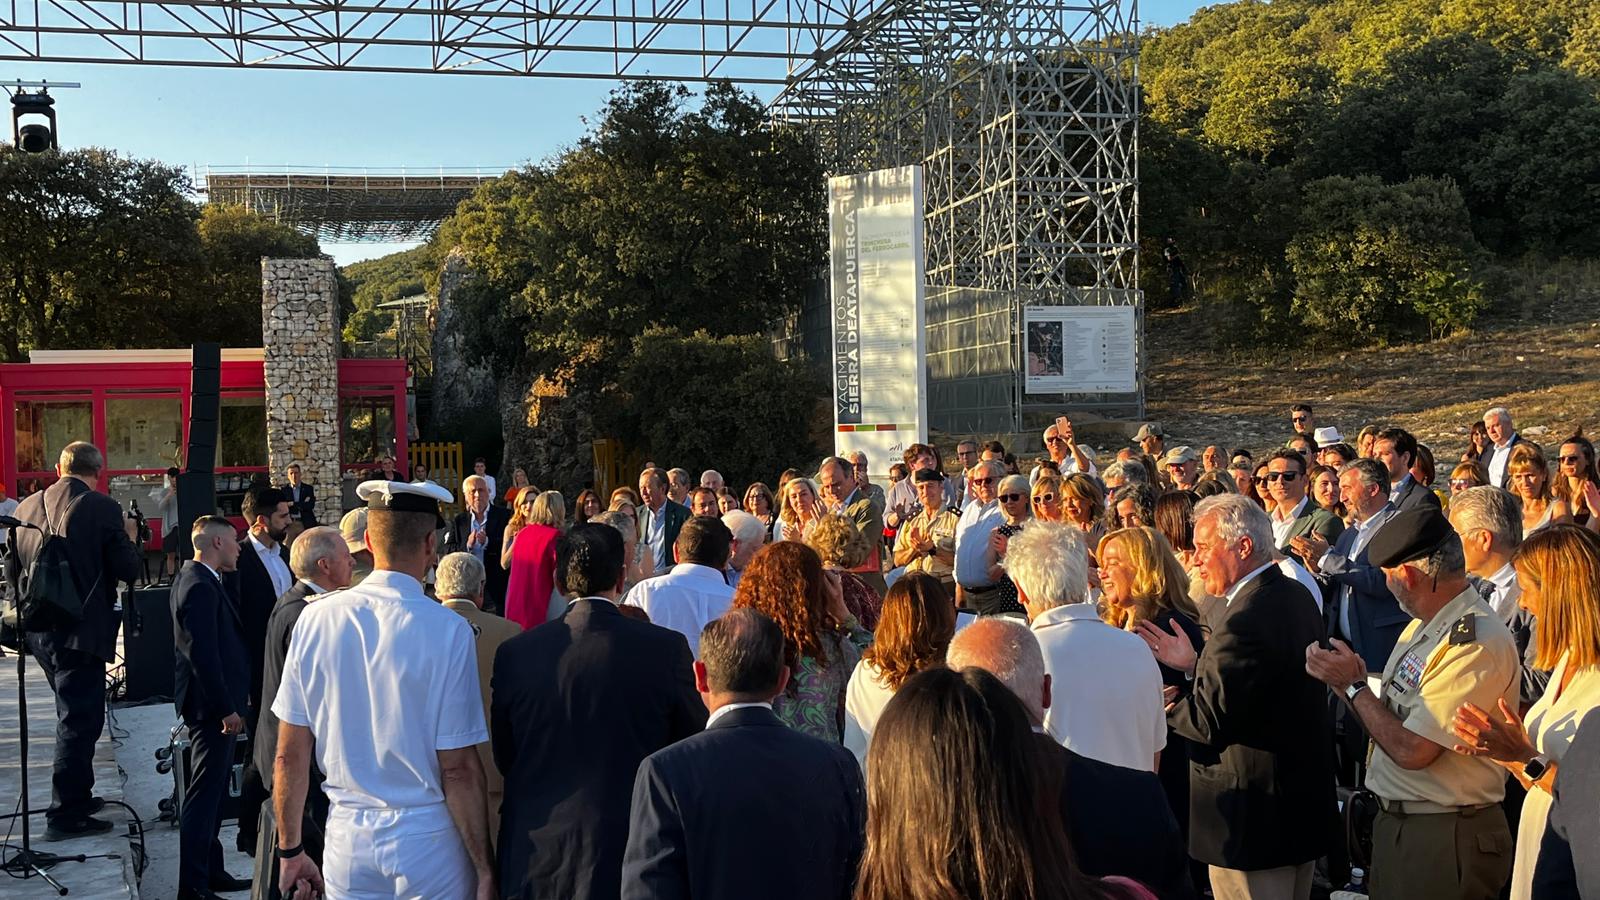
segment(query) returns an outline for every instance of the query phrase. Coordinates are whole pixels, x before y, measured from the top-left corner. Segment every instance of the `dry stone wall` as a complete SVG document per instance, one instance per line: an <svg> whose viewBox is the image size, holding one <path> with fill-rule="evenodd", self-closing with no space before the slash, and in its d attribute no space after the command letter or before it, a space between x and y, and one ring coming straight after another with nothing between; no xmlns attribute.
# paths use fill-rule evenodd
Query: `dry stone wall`
<svg viewBox="0 0 1600 900"><path fill-rule="evenodd" d="M317 519L324 524L338 523L342 491L339 458L338 369L340 334L335 266L331 259L263 259L263 330L269 466L276 484L289 463L299 463L303 479L314 486L317 496Z"/></svg>

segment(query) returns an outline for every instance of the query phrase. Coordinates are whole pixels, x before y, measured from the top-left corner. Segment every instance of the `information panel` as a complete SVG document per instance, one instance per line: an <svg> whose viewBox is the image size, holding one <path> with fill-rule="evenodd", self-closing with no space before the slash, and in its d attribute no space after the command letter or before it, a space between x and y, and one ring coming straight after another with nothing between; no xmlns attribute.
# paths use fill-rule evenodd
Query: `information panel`
<svg viewBox="0 0 1600 900"><path fill-rule="evenodd" d="M868 455L870 475L886 485L888 469L911 443L927 441L927 418L924 310L923 204L921 167L910 166L829 179L829 210L833 351L832 378L836 453L842 456L859 449Z"/></svg>
<svg viewBox="0 0 1600 900"><path fill-rule="evenodd" d="M1086 393L1133 393L1137 391L1137 358L1138 336L1135 308L1130 306L1030 306L1023 309L1023 325L1025 346L1025 394Z"/></svg>

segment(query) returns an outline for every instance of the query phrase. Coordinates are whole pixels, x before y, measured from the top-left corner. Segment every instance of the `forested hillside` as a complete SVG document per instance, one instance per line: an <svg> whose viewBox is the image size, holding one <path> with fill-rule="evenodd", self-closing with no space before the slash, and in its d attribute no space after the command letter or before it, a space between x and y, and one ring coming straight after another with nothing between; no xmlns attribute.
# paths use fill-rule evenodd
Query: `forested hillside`
<svg viewBox="0 0 1600 900"><path fill-rule="evenodd" d="M1194 277L1181 286L1213 309L1209 319L1217 335L1233 345L1290 343L1319 336L1360 343L1445 333L1468 324L1506 294L1506 266L1525 259L1593 258L1600 250L1600 2L1581 0L1245 0L1199 10L1188 23L1148 34L1141 59L1145 109L1140 162L1145 288L1153 306L1176 302L1163 257L1171 246Z"/></svg>

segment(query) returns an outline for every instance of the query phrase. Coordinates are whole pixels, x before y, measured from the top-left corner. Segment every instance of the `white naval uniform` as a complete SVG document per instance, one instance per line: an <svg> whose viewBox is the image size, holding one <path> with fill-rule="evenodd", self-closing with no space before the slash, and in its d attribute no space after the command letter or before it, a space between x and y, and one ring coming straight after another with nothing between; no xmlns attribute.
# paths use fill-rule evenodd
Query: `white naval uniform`
<svg viewBox="0 0 1600 900"><path fill-rule="evenodd" d="M416 579L396 571L376 570L355 587L326 595L307 607L295 627L273 711L283 721L309 728L315 737L316 757L331 806L322 871L329 900L379 898L446 900L473 897L475 880L466 850L445 803L437 752L474 746L489 739L479 690L475 645L470 627L463 617L429 599Z"/></svg>

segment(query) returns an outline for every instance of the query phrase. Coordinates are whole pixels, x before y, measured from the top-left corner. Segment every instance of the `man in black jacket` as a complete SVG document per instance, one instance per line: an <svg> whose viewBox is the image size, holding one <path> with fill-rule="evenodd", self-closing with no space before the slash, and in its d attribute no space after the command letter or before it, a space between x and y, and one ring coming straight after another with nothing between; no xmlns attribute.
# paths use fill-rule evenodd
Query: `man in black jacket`
<svg viewBox="0 0 1600 900"><path fill-rule="evenodd" d="M1401 428L1388 428L1378 433L1373 444L1373 457L1384 464L1389 473L1390 493L1389 502L1396 512L1404 512L1420 506L1430 506L1435 509L1441 509L1441 503L1437 495L1430 489L1418 483L1410 472L1417 459L1418 443L1413 435Z"/></svg>
<svg viewBox="0 0 1600 900"><path fill-rule="evenodd" d="M355 561L338 529L319 525L301 533L291 546L290 563L297 580L279 599L268 621L265 643L262 702L252 754L255 770L260 774L265 792L271 795L279 722L270 709L279 688L294 626L303 611L322 594L349 587ZM328 811L327 797L321 790L321 774L313 764L305 809L306 824L302 831L308 854L320 865L322 861L322 837ZM271 877L276 874L270 852L262 859L258 842L257 871ZM259 819L265 831L270 820L270 805L263 803Z"/></svg>
<svg viewBox="0 0 1600 900"><path fill-rule="evenodd" d="M1335 806L1331 726L1326 709L1326 688L1305 672L1306 646L1326 639L1321 615L1308 591L1280 571L1273 559L1273 531L1266 513L1243 495L1227 494L1204 499L1195 509L1194 550L1206 591L1221 606L1211 615L1212 635L1197 658L1184 632L1147 638L1161 663L1193 675L1193 691L1168 707L1172 730L1191 741L1190 855L1209 866L1213 891L1220 898L1307 898L1311 889L1312 863L1327 850Z"/></svg>
<svg viewBox="0 0 1600 900"><path fill-rule="evenodd" d="M267 796L262 777L253 760L253 743L258 735L258 717L263 702L262 691L267 623L279 597L293 587L294 579L289 567L288 550L284 543L291 520L289 499L277 488L255 486L246 494L240 507L249 529L241 543L236 575L230 576L234 589L249 663L248 706L244 713L248 743L241 795L237 850L252 854L256 851L258 811Z"/></svg>
<svg viewBox="0 0 1600 900"><path fill-rule="evenodd" d="M280 491L290 504L291 520L299 523L303 530L315 527L318 523L316 512L316 498L314 488L301 480L301 467L297 464L291 464L285 469L286 481Z"/></svg>
<svg viewBox="0 0 1600 900"><path fill-rule="evenodd" d="M219 516L205 516L195 522L191 535L196 557L182 566L171 592L176 664L175 706L182 717L190 743L190 763L179 822L180 834L178 900L205 900L218 891L229 892L249 888L249 882L230 877L223 868L223 852L218 836L221 804L226 793L238 735L245 729L248 667L238 611L223 585L222 574L233 571L242 552L234 526Z"/></svg>
<svg viewBox="0 0 1600 900"><path fill-rule="evenodd" d="M1021 699L1033 723L1045 776L1060 781L1063 818L1078 866L1092 877L1120 876L1140 882L1164 900L1187 900L1196 896L1181 832L1156 773L1123 767L1085 757L1061 745L1043 729L1044 716L1051 703L1051 680L1038 641L1025 625L1004 617L983 617L960 631L950 644L946 664L952 669L979 668L995 676Z"/></svg>
<svg viewBox="0 0 1600 900"><path fill-rule="evenodd" d="M484 564L486 576L483 609L503 615L509 573L500 565L504 534L511 515L509 509L491 504L493 499L487 479L477 474L466 477L462 488L466 509L455 515L446 536L444 553L470 552Z"/></svg>
<svg viewBox="0 0 1600 900"><path fill-rule="evenodd" d="M854 757L842 747L790 729L772 712L771 703L787 684L783 634L775 621L751 609L734 609L708 624L699 637L701 660L694 662L695 684L711 714L705 730L646 757L636 776L622 882L623 900L740 900L758 896L768 900L849 898L864 842L865 802L863 779Z"/></svg>
<svg viewBox="0 0 1600 900"><path fill-rule="evenodd" d="M497 653L491 683L491 736L495 760L506 780L498 846L500 895L507 900L592 900L618 897L633 783L640 761L657 750L702 730L707 713L695 689L690 649L682 634L624 616L617 607L624 582L624 540L611 525L585 524L574 527L557 544L557 582L576 595L561 618L507 640Z"/></svg>
<svg viewBox="0 0 1600 900"><path fill-rule="evenodd" d="M109 831L112 823L92 817L104 804L92 795L94 747L104 728L106 693L106 664L114 658L119 620L114 608L118 582L134 580L142 571L142 559L128 532L128 523L115 501L97 490L105 459L96 446L76 441L62 451L56 470L60 480L22 501L15 517L65 538L74 579L85 602L81 621L40 628L29 622L24 641L55 692L58 717L51 805L47 813L47 841ZM18 529L14 534L13 580L39 556L45 531Z"/></svg>

